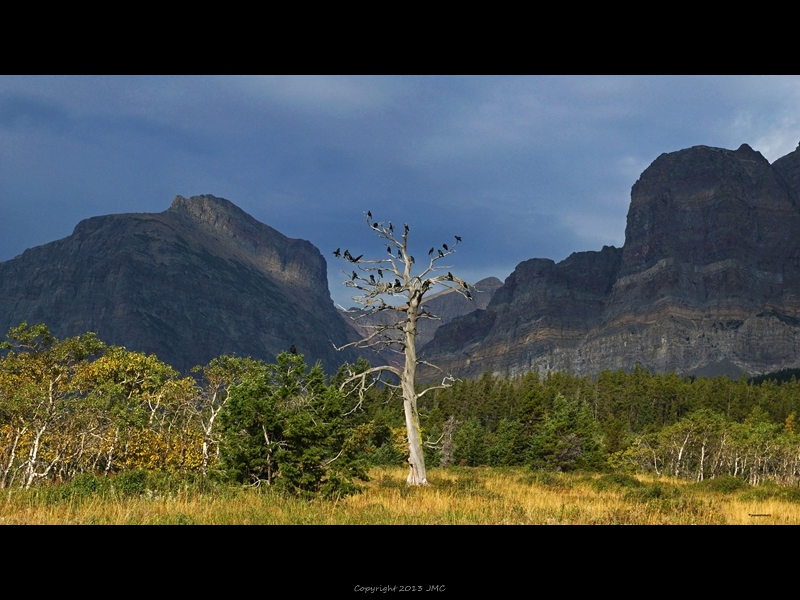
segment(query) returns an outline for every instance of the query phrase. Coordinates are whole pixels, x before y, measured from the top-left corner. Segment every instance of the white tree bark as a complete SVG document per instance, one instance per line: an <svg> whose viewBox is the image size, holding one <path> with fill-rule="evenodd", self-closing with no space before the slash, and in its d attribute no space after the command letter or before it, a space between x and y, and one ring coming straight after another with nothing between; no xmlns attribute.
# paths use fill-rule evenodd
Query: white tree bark
<svg viewBox="0 0 800 600"><path fill-rule="evenodd" d="M362 260L363 254L355 257L346 249L343 255L338 248L333 254L348 261L359 271L353 270L345 284L363 293L353 299L364 307L367 313L394 311L398 317L397 323L370 326L372 332L359 340L343 346L337 350L352 347L379 350L400 348L405 359L403 368L388 365L371 368L361 373L351 373L342 384L342 388L357 381L360 394L375 384L375 374L379 378L385 372L394 374L400 381L399 385L388 382L383 383L399 388L402 392L409 450L409 485L428 485L422 443L422 436L417 403L419 398L432 389L448 387L453 378L445 375L441 383L416 393L416 366L421 363L416 354L416 337L419 318L438 318L426 311L422 303L424 295L438 285L448 288L472 300L470 285L448 271L447 275L432 275L436 270L453 267L440 267L436 265L439 260L453 253L460 239L457 235L452 245L442 244L441 249L432 248L428 253L429 265L417 276L411 275L415 259L408 252L408 226L404 224L404 232L399 240L395 235L392 223L374 222L371 213L366 213L367 223L387 245L387 253L392 257L378 260ZM406 302L399 306L386 301L386 297L401 296Z"/></svg>

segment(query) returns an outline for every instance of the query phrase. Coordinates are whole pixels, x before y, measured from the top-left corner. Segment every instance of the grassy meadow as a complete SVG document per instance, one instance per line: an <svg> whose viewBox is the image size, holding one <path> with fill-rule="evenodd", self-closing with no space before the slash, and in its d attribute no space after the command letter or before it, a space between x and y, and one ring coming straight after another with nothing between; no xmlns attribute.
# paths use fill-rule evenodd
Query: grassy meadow
<svg viewBox="0 0 800 600"><path fill-rule="evenodd" d="M541 472L523 468L453 467L428 471L432 484L424 488L406 487L404 468L373 469L361 493L336 501L302 500L265 489L249 489L174 481L126 490L115 488L113 482L104 489L94 489L80 482L40 487L29 490L5 490L0 498L0 524L494 524L800 524L800 488L787 488L769 484L753 487L731 477L699 482L617 474L586 474Z"/></svg>

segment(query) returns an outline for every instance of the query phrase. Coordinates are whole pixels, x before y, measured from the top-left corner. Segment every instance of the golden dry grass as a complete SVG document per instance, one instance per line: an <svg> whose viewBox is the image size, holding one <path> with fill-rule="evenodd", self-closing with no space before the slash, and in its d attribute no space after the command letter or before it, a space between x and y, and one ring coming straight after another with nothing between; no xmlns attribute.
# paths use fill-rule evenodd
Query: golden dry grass
<svg viewBox="0 0 800 600"><path fill-rule="evenodd" d="M334 502L301 500L264 491L228 488L202 493L188 488L169 494L150 493L126 499L100 495L53 500L39 491L5 490L0 497L0 523L7 524L726 524L800 524L800 502L781 498L781 488L748 488L725 492L682 481L644 477L535 473L524 469L454 468L446 470L432 469L430 475L431 485L425 488L407 488L404 469L374 469L363 493Z"/></svg>

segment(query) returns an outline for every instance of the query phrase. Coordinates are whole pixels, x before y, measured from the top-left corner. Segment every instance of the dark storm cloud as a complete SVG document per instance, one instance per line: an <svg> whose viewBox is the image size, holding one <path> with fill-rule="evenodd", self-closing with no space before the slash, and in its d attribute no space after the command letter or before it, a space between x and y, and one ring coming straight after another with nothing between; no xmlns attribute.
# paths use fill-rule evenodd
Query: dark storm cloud
<svg viewBox="0 0 800 600"><path fill-rule="evenodd" d="M506 277L518 262L535 256L562 259L572 252L622 244L631 185L659 154L699 144L736 148L746 141L772 161L794 149L800 136L796 115L799 78L692 77L0 77L0 260L7 260L29 247L68 235L80 219L99 214L165 211L174 196L209 193L228 198L258 219L291 236L312 240L328 259L331 289L337 302L349 303L332 250L340 245L357 254L384 256L385 249L363 223L363 212L370 209L377 218L412 225L411 241L419 255L460 235L464 240L452 262L467 278Z"/></svg>

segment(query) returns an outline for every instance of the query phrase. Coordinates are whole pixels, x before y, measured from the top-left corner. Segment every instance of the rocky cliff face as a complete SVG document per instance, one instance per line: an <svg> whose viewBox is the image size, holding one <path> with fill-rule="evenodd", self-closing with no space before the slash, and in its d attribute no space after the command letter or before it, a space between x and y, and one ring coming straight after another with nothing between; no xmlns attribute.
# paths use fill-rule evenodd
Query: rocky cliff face
<svg viewBox="0 0 800 600"><path fill-rule="evenodd" d="M537 258L520 264L486 308L442 327L423 350L425 359L467 377L485 372L518 374L527 371L567 370L580 374L595 374L607 368L631 369L637 364L656 371L706 375L759 374L800 365L800 149L770 164L761 154L744 145L735 151L701 146L659 156L633 186L624 248L574 254L559 264Z"/></svg>
<svg viewBox="0 0 800 600"><path fill-rule="evenodd" d="M156 214L123 214L90 218L78 224L70 237L29 250L12 260L0 264L0 328L3 332L25 320L30 324L45 322L59 338L93 331L108 344L123 345L132 350L152 353L183 371L224 353L270 360L294 344L311 365L319 359L328 370L335 370L344 360L356 360L354 352L336 353L330 341L340 345L353 339L354 333L341 322L328 292L325 259L309 241L291 239L257 221L225 199L207 195L187 199L177 195L168 211Z"/></svg>

